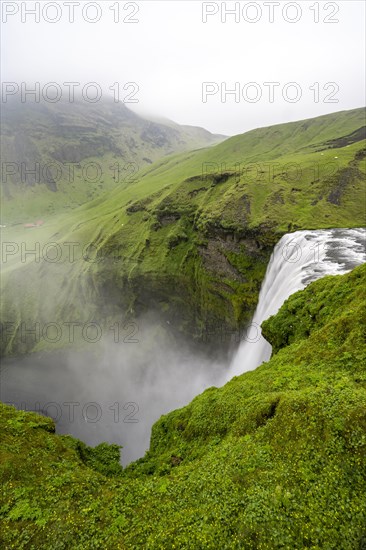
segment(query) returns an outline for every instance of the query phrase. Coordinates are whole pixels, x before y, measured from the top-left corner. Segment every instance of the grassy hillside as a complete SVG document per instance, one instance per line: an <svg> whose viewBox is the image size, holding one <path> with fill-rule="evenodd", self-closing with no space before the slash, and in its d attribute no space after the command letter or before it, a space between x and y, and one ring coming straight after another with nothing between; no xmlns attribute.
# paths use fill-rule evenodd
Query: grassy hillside
<svg viewBox="0 0 366 550"><path fill-rule="evenodd" d="M285 232L301 229L364 226L366 214L365 155L365 109L357 109L308 120L255 130L229 139L211 148L170 156L146 168L135 183L124 183L115 190L68 213L46 218L44 227L28 231L15 227L4 233L10 240L32 247L36 241L42 243L57 242L63 249L62 264L20 262L18 253L10 257L6 265L3 307L17 328L22 320L30 323L71 320L107 322L116 315L139 316L148 310L157 311L165 326L168 320L171 330L201 341L206 327L221 325L224 331L236 330L250 319L255 307L259 290L273 246ZM84 261L79 251L79 261L70 263L64 245L68 242L77 242L80 249L90 244L99 261ZM20 352L15 339L2 346L6 353ZM40 298L51 292L54 307Z"/></svg>
<svg viewBox="0 0 366 550"><path fill-rule="evenodd" d="M72 103L63 101L56 103L22 103L14 99L2 104L1 117L2 196L3 200L1 219L3 224L32 221L29 217L52 217L63 209L70 209L96 197L107 191L111 192L121 185L136 181L139 171L161 158L172 153L195 149L218 143L225 136L216 136L201 128L182 126L169 122L165 124L146 120L130 110L122 103L117 103L107 98L92 105L79 99Z"/></svg>
<svg viewBox="0 0 366 550"><path fill-rule="evenodd" d="M253 371L235 378L222 388L210 388L185 407L161 418L153 427L150 448L146 456L122 472L118 469L116 448L103 445L93 450L68 436L55 436L52 421L31 413L19 412L8 406L1 406L1 470L3 486L1 543L3 548L56 549L137 548L164 549L296 549L362 550L366 541L366 365L364 290L366 281L366 264L345 275L320 279L289 298L276 316L264 322L264 332L274 345L276 352L270 361Z"/></svg>

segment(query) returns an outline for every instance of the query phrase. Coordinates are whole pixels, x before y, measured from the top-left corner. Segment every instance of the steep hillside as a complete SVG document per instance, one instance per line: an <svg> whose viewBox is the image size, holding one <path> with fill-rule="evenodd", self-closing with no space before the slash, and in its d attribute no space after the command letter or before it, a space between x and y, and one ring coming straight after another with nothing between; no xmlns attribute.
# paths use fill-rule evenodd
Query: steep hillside
<svg viewBox="0 0 366 550"><path fill-rule="evenodd" d="M25 242L31 250L36 240L42 244L58 242L63 251L61 264L20 262L20 252L8 258L4 282L3 308L15 323L15 334L21 321L59 322L71 316L81 322L92 320L103 323L117 315L139 316L148 310L157 311L166 327L166 320L171 330L201 341L206 327L221 325L225 334L244 325L252 315L268 261L274 245L284 233L300 229L364 226L366 213L365 158L365 109L357 109L316 118L257 130L231 138L211 148L167 157L144 170L136 183L127 183L110 193L58 218L46 218L44 226L28 231L14 229L4 234L16 243ZM79 244L79 261L70 263L66 246L69 241ZM83 246L91 246L95 261L84 261L80 252ZM7 354L17 350L16 337L2 346ZM39 298L51 292L56 308L52 310L49 303Z"/></svg>
<svg viewBox="0 0 366 550"><path fill-rule="evenodd" d="M225 136L216 136L201 128L180 126L169 121L165 124L149 121L137 115L123 104L107 98L92 104L79 99L72 103L62 101L55 103L34 103L30 101L23 103L14 98L1 105L1 140L3 205L2 216L3 223L27 221L24 216L43 216L58 213L61 209L78 206L106 191L112 191L122 184L134 182L142 169L160 158L175 152L185 151L208 146L223 140Z"/></svg>
<svg viewBox="0 0 366 550"><path fill-rule="evenodd" d="M305 548L337 550L362 550L366 542L366 365L364 289L366 281L366 268L364 264L345 276L325 277L290 297L278 313L264 324L264 331L275 346L276 352L270 361L254 371L237 377L220 389L210 388L185 407L161 418L153 427L150 449L145 457L121 472L117 463L117 448L103 445L93 450L68 436L55 436L52 421L31 413L19 412L1 405L1 469L3 493L0 511L2 522L1 541L3 548L66 549L125 548L172 549L215 549L220 548L262 550Z"/></svg>

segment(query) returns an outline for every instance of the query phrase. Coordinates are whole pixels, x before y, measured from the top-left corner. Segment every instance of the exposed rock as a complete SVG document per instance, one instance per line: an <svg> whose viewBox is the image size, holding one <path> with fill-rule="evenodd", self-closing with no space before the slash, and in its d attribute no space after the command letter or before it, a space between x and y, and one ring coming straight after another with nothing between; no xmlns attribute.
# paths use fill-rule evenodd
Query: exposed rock
<svg viewBox="0 0 366 550"><path fill-rule="evenodd" d="M331 185L331 189L327 197L327 201L335 205L340 206L343 195L346 190L348 186L358 179L362 178L363 176L359 169L355 167L350 166L343 169L338 172L335 177L330 183Z"/></svg>

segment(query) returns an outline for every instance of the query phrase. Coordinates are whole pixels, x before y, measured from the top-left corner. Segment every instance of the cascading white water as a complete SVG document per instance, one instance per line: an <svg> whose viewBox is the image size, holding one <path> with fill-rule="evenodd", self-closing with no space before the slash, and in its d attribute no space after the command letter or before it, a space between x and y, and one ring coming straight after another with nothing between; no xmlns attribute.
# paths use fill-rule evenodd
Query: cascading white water
<svg viewBox="0 0 366 550"><path fill-rule="evenodd" d="M362 228L356 229L340 229L309 231L300 231L283 236L273 251L260 292L258 304L251 323L245 334L245 339L240 346L225 377L223 383L240 374L254 369L264 362L270 359L272 349L270 345L261 334L260 324L276 313L288 297L295 292L304 288L311 282L326 275L333 275L346 273L366 261L365 241L366 235L366 230Z"/></svg>

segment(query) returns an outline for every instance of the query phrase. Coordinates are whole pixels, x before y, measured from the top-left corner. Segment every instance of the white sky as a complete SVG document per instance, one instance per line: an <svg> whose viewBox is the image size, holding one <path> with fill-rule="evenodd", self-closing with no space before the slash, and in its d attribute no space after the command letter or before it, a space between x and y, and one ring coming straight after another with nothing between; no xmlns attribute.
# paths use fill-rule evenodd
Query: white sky
<svg viewBox="0 0 366 550"><path fill-rule="evenodd" d="M33 9L36 2L9 2L2 0L2 82L39 82L43 85L49 82L97 82L107 95L109 86L119 81L121 100L133 89L123 90L123 84L134 81L139 87L137 104L126 104L138 112L169 118L179 123L203 126L213 132L235 135L253 128L363 106L365 101L365 5L363 1L342 0L335 2L304 0L274 2L274 22L270 22L270 9L265 2L209 2L210 6L198 0L120 2L104 0L95 3L100 10L101 19L93 24L83 20L82 12L89 0L68 3L75 4L75 23L69 23L69 8L66 1L40 1L40 22L36 24L34 16L27 14L24 8ZM296 104L285 101L282 95L283 86L295 81L303 96ZM202 101L202 82L216 83L217 93L207 97L207 103ZM222 82L230 89L238 83L240 91L239 102L231 95L221 98ZM240 9L240 21L236 23L234 15L228 15L226 23L220 21L225 9L233 9L236 3ZM254 104L247 100L254 97L255 89L244 86L255 81L263 97ZM273 102L269 102L269 89L265 82L281 83L275 89ZM45 15L50 19L56 18L56 3L60 22L48 23L42 14L45 4L50 4ZM120 23L114 23L114 12L109 8L118 4L120 8ZM121 22L135 10L134 3L139 12L132 16L138 23ZM205 9L218 10L203 23L202 14ZM84 13L92 19L98 13L92 5ZM315 101L315 91L308 88L319 82L319 101ZM332 91L337 103L323 102ZM298 14L299 22L289 23L283 18L294 19ZM293 98L296 89L288 88L288 95ZM326 16L338 23L324 23ZM317 9L320 21L314 23ZM261 18L256 22L244 21L248 19ZM18 11L13 15L5 16L9 11Z"/></svg>

